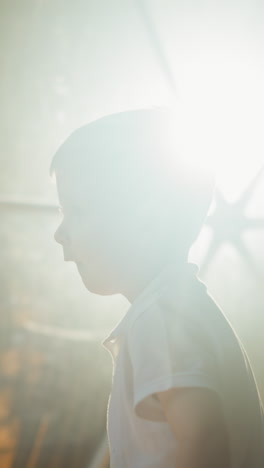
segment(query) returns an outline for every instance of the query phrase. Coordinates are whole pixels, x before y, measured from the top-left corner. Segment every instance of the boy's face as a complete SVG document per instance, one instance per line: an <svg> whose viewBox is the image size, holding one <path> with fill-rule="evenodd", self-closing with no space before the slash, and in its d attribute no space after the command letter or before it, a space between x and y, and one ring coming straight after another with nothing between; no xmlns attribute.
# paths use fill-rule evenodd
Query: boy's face
<svg viewBox="0 0 264 468"><path fill-rule="evenodd" d="M130 213L122 207L122 203L117 203L116 196L112 189L107 190L104 182L100 181L104 189L102 193L96 185L95 178L89 182L87 176L83 177L79 174L77 179L70 171L57 170L56 175L57 190L63 217L60 225L55 234L55 240L63 246L64 256L65 261L74 261L85 285L90 292L103 295L119 293L122 286L122 277L128 266L128 262L133 262L133 256L137 254L136 249L134 226L132 226Z"/></svg>

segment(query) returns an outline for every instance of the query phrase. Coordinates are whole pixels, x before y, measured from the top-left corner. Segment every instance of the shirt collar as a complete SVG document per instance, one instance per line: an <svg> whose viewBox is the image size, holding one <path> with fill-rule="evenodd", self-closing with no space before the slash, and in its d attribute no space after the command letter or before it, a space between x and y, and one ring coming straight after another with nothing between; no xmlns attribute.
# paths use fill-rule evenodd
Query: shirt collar
<svg viewBox="0 0 264 468"><path fill-rule="evenodd" d="M182 276L186 271L195 276L196 276L199 270L198 266L194 263L185 263L180 265L176 263L167 264L147 285L132 303L125 315L118 323L117 325L104 340L102 344L105 348L109 350L112 355L116 355L119 347L120 341L126 332L132 319L139 315L149 307L161 294L164 288L169 285L170 280L172 280L177 288L177 276L179 281Z"/></svg>

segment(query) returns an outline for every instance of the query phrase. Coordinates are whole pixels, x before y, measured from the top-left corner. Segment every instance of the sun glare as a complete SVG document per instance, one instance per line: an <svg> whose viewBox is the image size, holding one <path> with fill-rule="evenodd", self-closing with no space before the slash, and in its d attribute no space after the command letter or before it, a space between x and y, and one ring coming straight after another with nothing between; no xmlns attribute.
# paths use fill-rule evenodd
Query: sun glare
<svg viewBox="0 0 264 468"><path fill-rule="evenodd" d="M264 149L263 140L264 116L263 112L264 98L263 84L264 70L263 63L250 50L245 54L242 44L232 51L228 51L228 46L222 45L222 50L214 51L207 50L190 58L184 64L178 80L179 94L176 104L181 130L181 140L186 158L192 160L195 164L208 169L214 173L219 187L230 201L237 198L247 183L264 162Z"/></svg>

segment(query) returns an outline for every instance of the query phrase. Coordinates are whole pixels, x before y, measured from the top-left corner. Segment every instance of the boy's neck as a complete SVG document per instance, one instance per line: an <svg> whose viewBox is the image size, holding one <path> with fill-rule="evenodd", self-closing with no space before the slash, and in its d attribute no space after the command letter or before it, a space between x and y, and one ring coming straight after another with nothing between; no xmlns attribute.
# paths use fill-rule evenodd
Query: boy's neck
<svg viewBox="0 0 264 468"><path fill-rule="evenodd" d="M159 264L156 268L152 268L147 270L143 268L136 272L136 274L131 277L129 283L128 287L123 287L120 293L132 304L152 281L165 269L171 265L173 265L177 268L182 268L187 262L187 260L172 259L171 261L164 262Z"/></svg>

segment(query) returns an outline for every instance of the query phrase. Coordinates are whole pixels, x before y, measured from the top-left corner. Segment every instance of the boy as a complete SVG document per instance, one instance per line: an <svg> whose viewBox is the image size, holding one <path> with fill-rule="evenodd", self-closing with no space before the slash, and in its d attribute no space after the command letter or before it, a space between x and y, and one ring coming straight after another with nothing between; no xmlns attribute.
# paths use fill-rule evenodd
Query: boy
<svg viewBox="0 0 264 468"><path fill-rule="evenodd" d="M228 321L207 292L204 284L197 278L198 268L187 261L189 249L199 234L212 200L213 185L210 179L187 165L185 159L180 157L175 136L177 129L170 114L161 110L137 110L111 115L97 120L75 131L58 150L52 163L51 172L55 176L64 218L54 237L63 247L65 260L75 262L84 284L91 292L103 295L122 293L132 304L125 316L103 343L112 355L114 365L112 391L109 400L107 419L111 468L263 468L263 412L257 388L246 353Z"/></svg>

